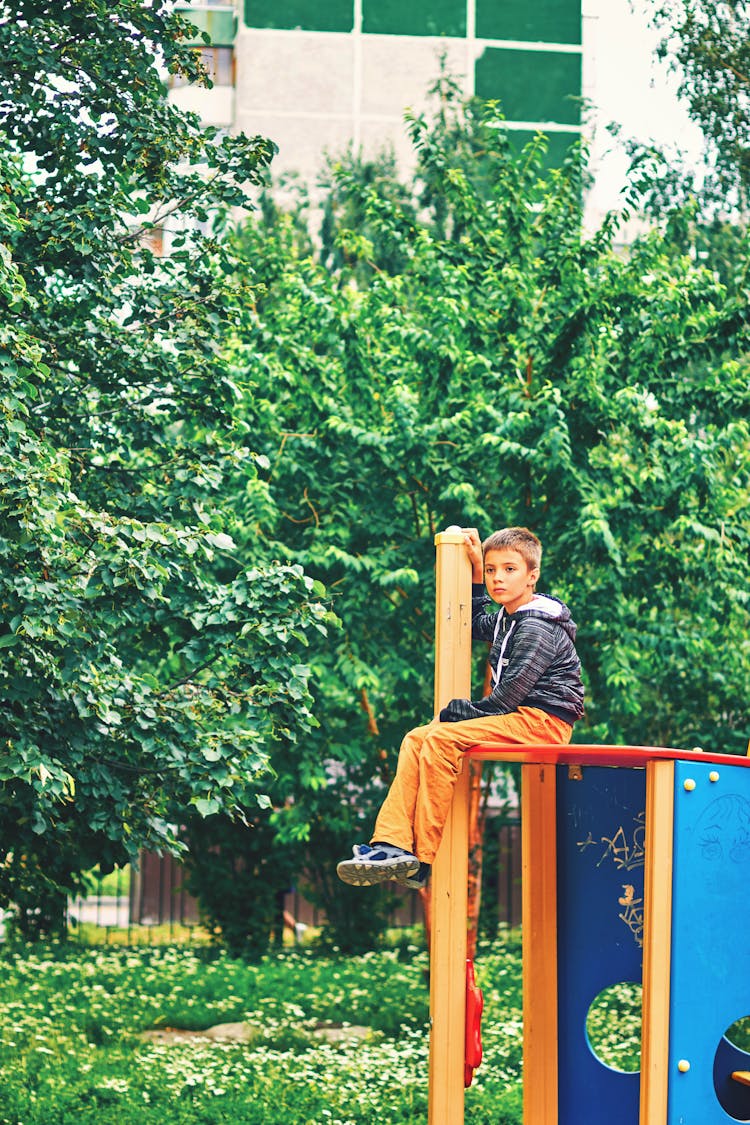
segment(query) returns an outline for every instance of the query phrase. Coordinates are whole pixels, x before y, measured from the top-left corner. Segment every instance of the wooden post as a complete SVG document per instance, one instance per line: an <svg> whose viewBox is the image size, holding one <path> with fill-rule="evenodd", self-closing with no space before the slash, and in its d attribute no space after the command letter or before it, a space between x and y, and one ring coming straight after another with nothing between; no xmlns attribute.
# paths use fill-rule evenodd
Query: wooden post
<svg viewBox="0 0 750 1125"><path fill-rule="evenodd" d="M648 761L647 766L644 911L643 1010L641 1049L640 1125L660 1125L667 1119L669 1064L669 1029L672 915L672 896L675 765L673 761Z"/></svg>
<svg viewBox="0 0 750 1125"><path fill-rule="evenodd" d="M428 1125L462 1125L464 1118L464 1063L468 853L469 769L465 764L457 782L452 807L432 872L432 935L430 955L430 1001L431 1023L429 1105ZM471 694L471 570L462 532L450 530L436 535L435 714L452 698L469 698Z"/></svg>
<svg viewBox="0 0 750 1125"><path fill-rule="evenodd" d="M558 1125L557 899L556 798L556 766L527 764L522 767L521 799L522 867L522 896L523 1024L524 1046L523 1117L524 1125Z"/></svg>

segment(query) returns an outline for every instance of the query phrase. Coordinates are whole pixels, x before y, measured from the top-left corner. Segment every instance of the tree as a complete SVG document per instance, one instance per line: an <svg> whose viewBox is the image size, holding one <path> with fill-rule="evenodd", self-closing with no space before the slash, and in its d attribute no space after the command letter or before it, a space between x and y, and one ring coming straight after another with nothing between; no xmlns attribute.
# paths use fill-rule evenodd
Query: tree
<svg viewBox="0 0 750 1125"><path fill-rule="evenodd" d="M649 8L654 25L664 34L656 52L679 76L679 95L704 137L703 159L697 164L687 161L677 145L661 146L630 138L621 140L630 159L631 204L665 230L665 248L671 246L677 258L686 253L719 275L732 294L741 294L745 285L747 258L747 226L750 165L750 60L749 53L750 9L744 0L651 0ZM620 138L621 128L612 124L609 131Z"/></svg>
<svg viewBox="0 0 750 1125"><path fill-rule="evenodd" d="M224 137L166 102L163 74L177 71L201 79L186 23L169 5L85 0L49 5L22 0L0 16L0 131L3 136L0 281L2 308L0 415L0 648L2 776L0 795L0 905L15 904L24 933L59 925L61 897L97 862L105 868L133 857L141 847L181 849L180 827L189 811L242 817L261 800L273 750L293 747L313 726L307 657L311 641L326 630L322 590L294 562L251 541L238 551L230 479L261 509L269 493L259 474L265 464L236 408L246 393L217 344L234 319L239 296L251 300L252 277L238 277L224 249L209 231L215 209L249 204L248 188L259 183L274 147L262 138Z"/></svg>
<svg viewBox="0 0 750 1125"><path fill-rule="evenodd" d="M273 501L246 532L289 554L329 587L344 628L314 662L321 729L310 736L319 753L316 780L279 818L281 830L308 832L319 863L332 863L377 799L404 729L431 714L433 532L452 523L475 523L482 531L517 522L532 527L544 541L543 587L567 599L580 622L579 643L587 683L587 715L577 738L744 750L750 728L743 687L749 671L746 508L750 483L746 307L712 273L681 257L657 230L623 257L611 245L620 216L614 215L590 238L581 230L582 161L575 152L561 169L543 175L544 141L539 137L516 156L495 106L454 107L431 121L419 117L410 124L420 160L415 207L344 159L335 173L344 214L364 215L367 230L338 227L339 267L325 268L298 237L299 221L279 214L271 225L249 221L236 238L264 287L233 348L233 362L255 375L241 409L269 462L264 478ZM319 824L326 825L326 845L317 848Z"/></svg>
<svg viewBox="0 0 750 1125"><path fill-rule="evenodd" d="M198 899L202 923L214 940L234 956L255 961L267 952L272 934L280 946L283 936L283 898L297 874L300 854L294 846L280 844L269 818L259 808L256 815L247 816L247 823L224 816L190 817L186 832L190 847L185 857L186 887Z"/></svg>
<svg viewBox="0 0 750 1125"><path fill-rule="evenodd" d="M679 94L686 102L691 117L700 127L707 141L719 188L725 197L730 192L743 214L747 213L750 178L750 5L744 0L652 0L653 20L665 33L658 50L661 58L670 58L680 74Z"/></svg>

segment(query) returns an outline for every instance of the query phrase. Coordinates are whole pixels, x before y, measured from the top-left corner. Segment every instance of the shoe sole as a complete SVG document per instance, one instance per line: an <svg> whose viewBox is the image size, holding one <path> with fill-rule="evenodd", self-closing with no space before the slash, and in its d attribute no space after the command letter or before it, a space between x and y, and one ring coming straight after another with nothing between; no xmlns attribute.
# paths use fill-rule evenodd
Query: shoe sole
<svg viewBox="0 0 750 1125"><path fill-rule="evenodd" d="M428 885L429 879L420 880L412 877L408 877L395 880L397 884L406 888L418 890L423 889Z"/></svg>
<svg viewBox="0 0 750 1125"><path fill-rule="evenodd" d="M412 875L394 880L399 885L411 889L419 890L425 888L429 883L431 876L431 871L428 867L426 874L420 875L420 873L423 869L420 863L420 868Z"/></svg>
<svg viewBox="0 0 750 1125"><path fill-rule="evenodd" d="M376 863L368 863L363 860L355 858L350 860L344 860L337 865L337 874L342 881L353 886L369 886L388 881L404 879L413 875L419 870L419 861L404 859L383 860Z"/></svg>

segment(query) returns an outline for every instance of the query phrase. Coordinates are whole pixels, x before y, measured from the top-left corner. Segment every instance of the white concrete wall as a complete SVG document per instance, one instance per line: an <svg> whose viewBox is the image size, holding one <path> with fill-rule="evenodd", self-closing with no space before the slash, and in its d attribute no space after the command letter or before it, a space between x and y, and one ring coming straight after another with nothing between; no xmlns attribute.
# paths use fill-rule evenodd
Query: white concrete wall
<svg viewBox="0 0 750 1125"><path fill-rule="evenodd" d="M241 131L266 134L280 147L274 166L277 173L294 170L311 179L321 164L324 149L334 154L351 142L368 157L384 147L393 146L400 164L408 166L414 161L403 117L407 106L419 113L427 107L426 91L439 75L441 53L449 70L469 88L466 45L464 40L382 35L342 34L241 28L235 45L237 73L235 125Z"/></svg>

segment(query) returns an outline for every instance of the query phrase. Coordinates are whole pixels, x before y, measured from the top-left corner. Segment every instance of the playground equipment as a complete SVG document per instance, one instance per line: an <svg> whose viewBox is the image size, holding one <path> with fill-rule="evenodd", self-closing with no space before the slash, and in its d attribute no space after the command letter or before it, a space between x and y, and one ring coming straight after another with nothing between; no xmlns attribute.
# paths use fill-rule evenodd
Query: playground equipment
<svg viewBox="0 0 750 1125"><path fill-rule="evenodd" d="M524 1125L713 1125L750 1120L750 1055L732 1044L724 1034L737 1020L750 1015L750 759L663 747L541 746L474 748L468 758L522 762ZM462 772L433 872L429 1125L463 1125L467 1043L472 1037L466 1023L466 958L468 850L468 770ZM436 708L453 697L470 695L471 625L471 576L461 533L452 529L437 536ZM616 1071L598 1059L585 1033L588 1010L603 989L623 981L642 985L641 1073Z"/></svg>

